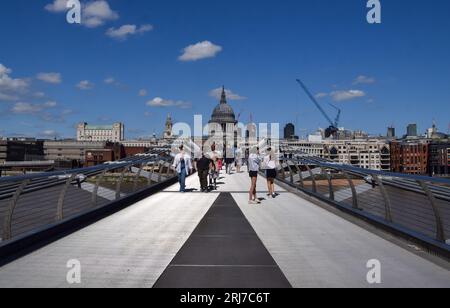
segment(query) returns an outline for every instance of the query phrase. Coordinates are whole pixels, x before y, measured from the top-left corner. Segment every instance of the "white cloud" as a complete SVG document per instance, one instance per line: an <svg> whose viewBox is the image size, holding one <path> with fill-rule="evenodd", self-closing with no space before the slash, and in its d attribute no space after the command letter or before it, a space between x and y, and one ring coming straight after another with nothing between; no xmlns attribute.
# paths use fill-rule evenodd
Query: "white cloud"
<svg viewBox="0 0 450 308"><path fill-rule="evenodd" d="M104 80L105 85L106 84L114 84L116 81L114 78L110 77Z"/></svg>
<svg viewBox="0 0 450 308"><path fill-rule="evenodd" d="M321 92L323 93L318 93L315 95L315 99L316 98L318 99L327 97L329 94L327 93L325 93Z"/></svg>
<svg viewBox="0 0 450 308"><path fill-rule="evenodd" d="M144 97L148 95L148 91L144 89L141 89L138 94L139 96Z"/></svg>
<svg viewBox="0 0 450 308"><path fill-rule="evenodd" d="M47 95L43 92L35 92L33 95L34 97L39 98L43 98Z"/></svg>
<svg viewBox="0 0 450 308"><path fill-rule="evenodd" d="M45 138L49 138L54 139L52 138L57 138L61 135L56 131L54 130L45 130L39 133L39 135L40 137Z"/></svg>
<svg viewBox="0 0 450 308"><path fill-rule="evenodd" d="M89 28L93 28L98 27L103 25L107 22L117 20L119 17L118 13L112 10L110 6L106 0L95 0L82 5L82 19L81 24ZM63 13L68 11L66 6L68 0L55 0L51 3L46 5L45 8L48 11L54 13Z"/></svg>
<svg viewBox="0 0 450 308"><path fill-rule="evenodd" d="M362 91L358 90L349 90L347 91L335 91L331 93L330 94L333 100L338 102L350 100L366 96L366 93Z"/></svg>
<svg viewBox="0 0 450 308"><path fill-rule="evenodd" d="M180 101L168 100L158 97L155 98L147 102L147 106L154 107L177 107L179 108L186 109L191 107L191 104L188 102Z"/></svg>
<svg viewBox="0 0 450 308"><path fill-rule="evenodd" d="M376 82L375 78L366 76L364 75L360 75L354 80L353 85L364 84L372 84Z"/></svg>
<svg viewBox="0 0 450 308"><path fill-rule="evenodd" d="M232 90L226 89L225 92L228 100L243 100L247 99L247 98L240 95L232 92ZM221 97L222 92L222 88L216 88L218 89L211 90L209 94L212 98L213 97L217 99L220 99Z"/></svg>
<svg viewBox="0 0 450 308"><path fill-rule="evenodd" d="M193 45L187 46L189 47L184 48L183 53L179 58L180 61L197 61L203 59L215 57L215 56L224 49L222 47L214 44L209 41L204 41Z"/></svg>
<svg viewBox="0 0 450 308"><path fill-rule="evenodd" d="M88 3L83 7L82 14L82 24L90 28L94 28L102 25L109 21L117 20L119 17L118 13L112 10L109 5L107 1L103 0L99 0L97 1L92 1Z"/></svg>
<svg viewBox="0 0 450 308"><path fill-rule="evenodd" d="M45 7L46 10L54 13L58 13L65 12L69 9L67 9L67 4L68 0L54 0L53 3L47 4Z"/></svg>
<svg viewBox="0 0 450 308"><path fill-rule="evenodd" d="M117 29L115 28L111 28L107 30L106 35L112 38L119 40L126 40L129 36L133 35L142 34L153 30L153 26L151 25L143 25L139 27L135 25L124 25Z"/></svg>
<svg viewBox="0 0 450 308"><path fill-rule="evenodd" d="M0 62L0 76L7 75L12 73L12 70L6 67L2 64Z"/></svg>
<svg viewBox="0 0 450 308"><path fill-rule="evenodd" d="M5 94L0 92L0 101L15 101L19 100L19 97L18 96Z"/></svg>
<svg viewBox="0 0 450 308"><path fill-rule="evenodd" d="M89 90L93 89L94 85L94 84L87 80L82 80L84 81L81 81L75 86L81 90Z"/></svg>
<svg viewBox="0 0 450 308"><path fill-rule="evenodd" d="M36 114L43 111L47 109L53 108L57 106L56 102L50 101L52 102L48 102L41 104L34 104L23 102L21 102L15 103L11 110L12 113L17 114Z"/></svg>
<svg viewBox="0 0 450 308"><path fill-rule="evenodd" d="M37 75L37 79L44 82L52 84L59 84L62 82L62 78L60 73L40 73Z"/></svg>
<svg viewBox="0 0 450 308"><path fill-rule="evenodd" d="M10 77L12 70L0 63L0 101L12 101L19 100L19 96L27 91L29 86L29 81L25 79L19 79Z"/></svg>

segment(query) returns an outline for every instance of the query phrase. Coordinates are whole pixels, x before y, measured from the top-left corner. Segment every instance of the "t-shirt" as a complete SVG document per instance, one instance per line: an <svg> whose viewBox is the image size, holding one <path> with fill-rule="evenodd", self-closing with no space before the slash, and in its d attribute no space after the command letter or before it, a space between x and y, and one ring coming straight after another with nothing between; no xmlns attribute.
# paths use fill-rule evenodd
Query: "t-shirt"
<svg viewBox="0 0 450 308"><path fill-rule="evenodd" d="M206 157L203 157L197 161L197 165L198 171L204 171L209 170L209 167L212 161Z"/></svg>

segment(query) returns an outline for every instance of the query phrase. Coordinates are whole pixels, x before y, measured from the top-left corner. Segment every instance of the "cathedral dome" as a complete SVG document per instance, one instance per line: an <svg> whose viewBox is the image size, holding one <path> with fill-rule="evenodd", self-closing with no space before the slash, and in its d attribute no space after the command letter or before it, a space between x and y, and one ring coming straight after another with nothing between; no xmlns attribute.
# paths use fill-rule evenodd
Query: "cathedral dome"
<svg viewBox="0 0 450 308"><path fill-rule="evenodd" d="M210 123L220 123L218 124L227 123L236 123L236 119L235 114L231 106L227 104L226 97L226 93L224 88L223 87L222 94L220 103L214 110L211 119Z"/></svg>

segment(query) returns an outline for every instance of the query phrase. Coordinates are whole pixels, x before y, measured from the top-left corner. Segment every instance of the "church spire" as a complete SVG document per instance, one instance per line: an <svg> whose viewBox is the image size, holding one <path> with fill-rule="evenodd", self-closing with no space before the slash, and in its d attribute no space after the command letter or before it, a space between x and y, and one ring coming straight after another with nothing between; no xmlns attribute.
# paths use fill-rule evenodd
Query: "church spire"
<svg viewBox="0 0 450 308"><path fill-rule="evenodd" d="M223 104L227 104L226 96L226 92L225 87L224 85L222 89L221 99L220 103Z"/></svg>

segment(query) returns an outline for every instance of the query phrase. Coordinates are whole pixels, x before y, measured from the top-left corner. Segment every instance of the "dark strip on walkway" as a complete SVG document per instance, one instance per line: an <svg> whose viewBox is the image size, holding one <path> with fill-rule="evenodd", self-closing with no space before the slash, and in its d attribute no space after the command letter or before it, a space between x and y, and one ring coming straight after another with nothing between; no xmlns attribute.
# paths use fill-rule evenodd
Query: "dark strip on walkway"
<svg viewBox="0 0 450 308"><path fill-rule="evenodd" d="M290 284L247 220L230 193L221 193L216 201L194 231L188 240L156 283L154 288L291 288Z"/></svg>

